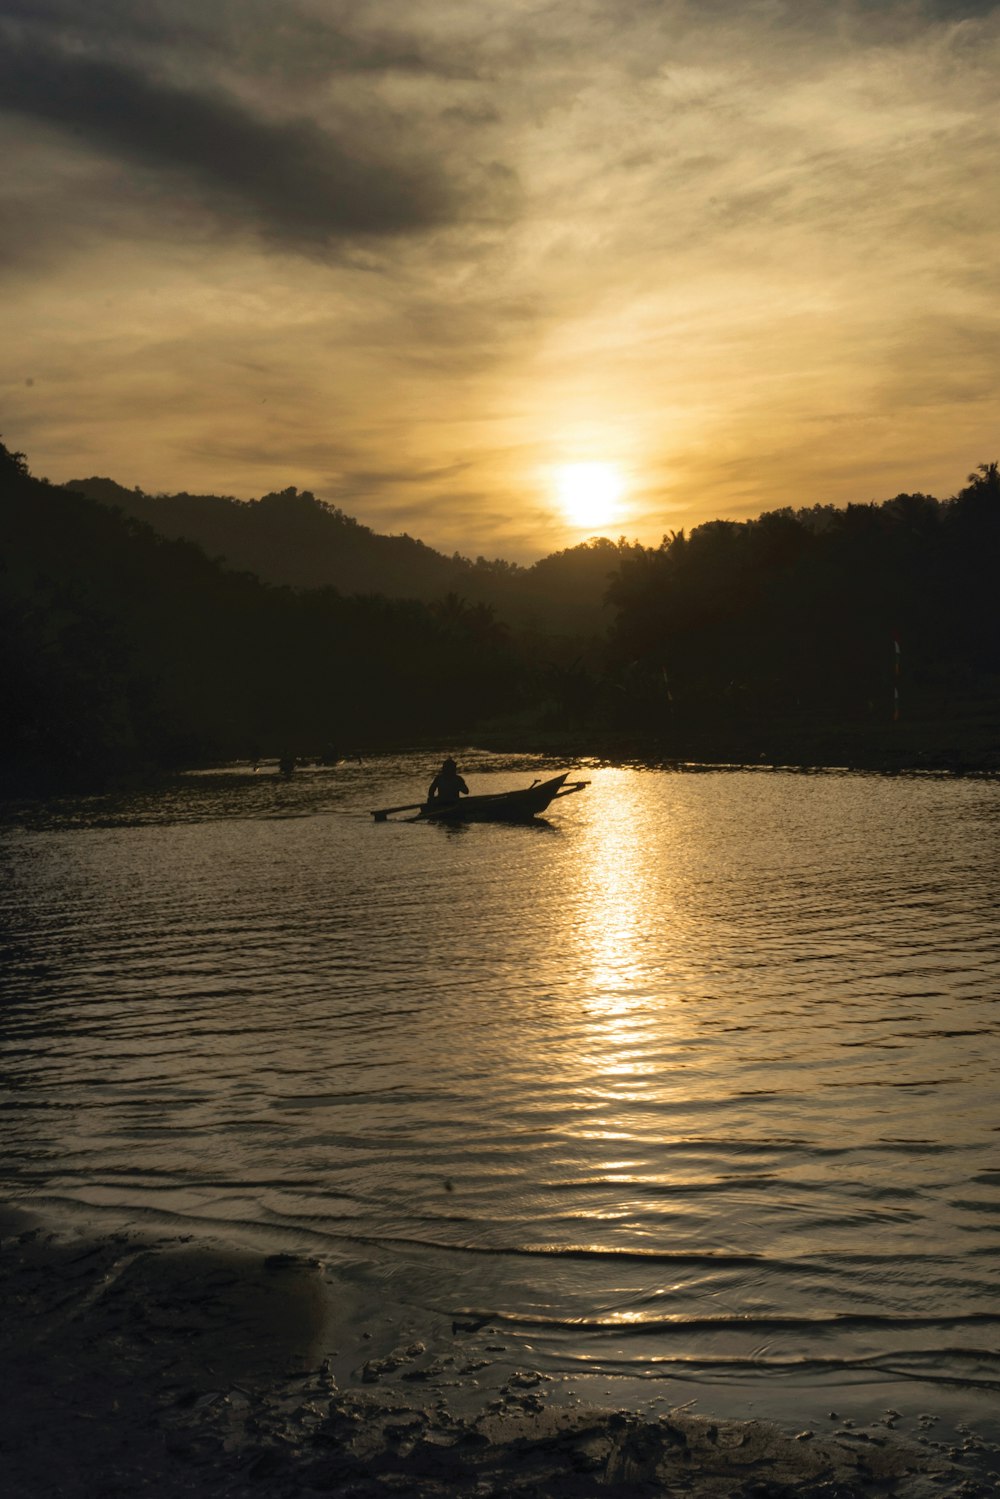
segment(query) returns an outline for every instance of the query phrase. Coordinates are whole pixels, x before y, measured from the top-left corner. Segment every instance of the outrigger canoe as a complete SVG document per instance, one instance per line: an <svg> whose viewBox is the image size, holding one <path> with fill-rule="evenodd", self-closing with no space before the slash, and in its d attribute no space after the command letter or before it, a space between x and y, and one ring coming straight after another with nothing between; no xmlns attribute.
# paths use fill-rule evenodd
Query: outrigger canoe
<svg viewBox="0 0 1000 1499"><path fill-rule="evenodd" d="M581 791L588 785L587 781L567 783L568 771L560 775L544 782L536 782L527 788L489 795L470 795L456 802L415 804L373 811L372 815L378 821L385 820L389 813L416 810L419 815L414 819L442 822L486 821L525 822L545 811L555 799Z"/></svg>

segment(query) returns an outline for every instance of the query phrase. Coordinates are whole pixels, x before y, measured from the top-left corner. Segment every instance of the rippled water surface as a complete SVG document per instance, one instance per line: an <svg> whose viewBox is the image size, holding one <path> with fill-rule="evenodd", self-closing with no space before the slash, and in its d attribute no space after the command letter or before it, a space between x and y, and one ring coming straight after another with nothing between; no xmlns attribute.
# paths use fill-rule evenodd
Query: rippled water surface
<svg viewBox="0 0 1000 1499"><path fill-rule="evenodd" d="M368 809L419 798L435 766L425 755L298 772L290 782L238 768L188 776L157 793L10 808L2 839L2 917L6 934L3 1195L58 1215L96 1213L103 1221L245 1237L326 1255L361 1299L394 1301L412 1320L482 1317L493 1335L548 1370L729 1383L909 1381L990 1394L1000 1387L998 1021L1000 1017L1000 786L986 781L820 774L585 769L592 784L533 826L374 824ZM462 762L477 791L525 785L541 765L470 755Z"/></svg>

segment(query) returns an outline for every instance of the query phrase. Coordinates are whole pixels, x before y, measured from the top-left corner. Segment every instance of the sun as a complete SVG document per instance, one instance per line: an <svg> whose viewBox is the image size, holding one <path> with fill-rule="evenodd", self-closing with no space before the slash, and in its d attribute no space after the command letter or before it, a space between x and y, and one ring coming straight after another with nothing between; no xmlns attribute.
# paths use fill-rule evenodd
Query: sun
<svg viewBox="0 0 1000 1499"><path fill-rule="evenodd" d="M605 527L617 519L619 503L624 487L620 473L613 464L601 462L583 462L561 465L555 471L556 489L563 514L572 526L581 529L589 529Z"/></svg>

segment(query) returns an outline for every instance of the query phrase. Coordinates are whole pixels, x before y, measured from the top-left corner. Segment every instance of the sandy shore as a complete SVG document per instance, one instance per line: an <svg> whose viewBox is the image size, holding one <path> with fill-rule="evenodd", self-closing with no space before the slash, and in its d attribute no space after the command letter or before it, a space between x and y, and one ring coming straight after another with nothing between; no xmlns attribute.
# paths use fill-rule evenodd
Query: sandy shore
<svg viewBox="0 0 1000 1499"><path fill-rule="evenodd" d="M573 1499L604 1494L691 1496L696 1499L855 1499L871 1495L979 1497L996 1493L996 1455L971 1435L961 1447L899 1437L890 1418L866 1429L784 1432L762 1421L714 1421L679 1410L654 1420L634 1412L555 1403L544 1377L532 1370L515 1371L499 1388L480 1388L456 1338L457 1357L412 1342L360 1363L350 1384L338 1380L323 1352L336 1336L337 1311L321 1263L301 1258L231 1252L128 1235L57 1238L19 1213L5 1211L0 1219L0 1275L4 1309L0 1339L0 1469L9 1499L115 1499L144 1494L283 1499L322 1493L357 1499L402 1495Z"/></svg>

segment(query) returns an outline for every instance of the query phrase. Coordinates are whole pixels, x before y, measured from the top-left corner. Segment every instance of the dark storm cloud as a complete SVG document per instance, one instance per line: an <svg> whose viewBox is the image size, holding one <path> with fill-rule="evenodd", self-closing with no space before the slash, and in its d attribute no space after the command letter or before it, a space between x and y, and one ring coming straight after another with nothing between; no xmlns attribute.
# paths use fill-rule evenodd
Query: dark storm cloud
<svg viewBox="0 0 1000 1499"><path fill-rule="evenodd" d="M23 34L10 37L0 57L0 96L4 108L63 129L76 141L150 169L200 184L208 202L221 215L251 222L269 237L299 245L358 235L383 235L424 228L448 216L451 194L438 168L387 160L354 141L341 141L309 119L273 120L252 111L233 95L177 86L125 62L47 46Z"/></svg>

